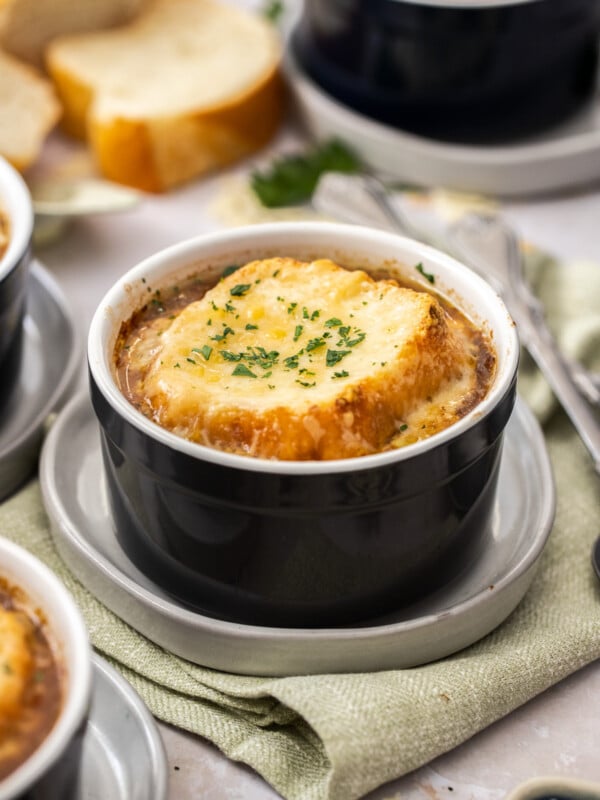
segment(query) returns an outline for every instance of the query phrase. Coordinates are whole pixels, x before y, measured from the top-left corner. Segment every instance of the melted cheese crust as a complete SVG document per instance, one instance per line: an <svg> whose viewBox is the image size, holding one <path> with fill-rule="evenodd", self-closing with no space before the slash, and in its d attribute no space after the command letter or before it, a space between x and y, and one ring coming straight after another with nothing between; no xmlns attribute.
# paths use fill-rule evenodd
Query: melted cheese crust
<svg viewBox="0 0 600 800"><path fill-rule="evenodd" d="M26 615L20 612L6 610L0 604L0 742L4 727L20 713L25 692L33 667L32 642L33 627Z"/></svg>
<svg viewBox="0 0 600 800"><path fill-rule="evenodd" d="M122 391L159 425L195 442L244 455L290 460L346 458L372 453L411 442L455 421L476 381L476 356L462 329L432 294L401 287L392 280L376 280L362 270L350 271L324 258L307 264L285 257L251 262L219 282L200 299L189 304L172 320L162 318L137 330L127 345L127 369L120 372Z"/></svg>

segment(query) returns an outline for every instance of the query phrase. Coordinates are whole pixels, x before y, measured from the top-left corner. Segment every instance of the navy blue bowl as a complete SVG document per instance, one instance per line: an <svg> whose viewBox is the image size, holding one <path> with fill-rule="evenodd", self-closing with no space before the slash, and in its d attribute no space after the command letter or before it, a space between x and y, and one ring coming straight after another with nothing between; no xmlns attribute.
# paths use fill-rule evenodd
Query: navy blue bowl
<svg viewBox="0 0 600 800"><path fill-rule="evenodd" d="M33 211L31 199L26 185L18 172L0 157L0 214L8 221L9 237L8 246L0 258L0 386L4 389L0 393L0 405L4 405L8 400L12 389L17 382L21 361L23 337L23 322L26 304L26 295L31 254L31 240L33 229Z"/></svg>
<svg viewBox="0 0 600 800"><path fill-rule="evenodd" d="M290 42L295 56L310 77L334 98L368 116L402 129L441 140L484 143L499 142L539 132L568 117L585 103L596 89L600 19L600 4L593 0L372 0L305 0L302 15Z"/></svg>
<svg viewBox="0 0 600 800"><path fill-rule="evenodd" d="M246 623L290 627L321 627L361 623L432 592L467 568L481 551L494 501L504 430L514 404L518 345L514 325L496 294L466 267L424 245L380 231L333 224L278 223L212 235L178 245L150 259L125 275L100 304L90 329L88 354L92 403L100 425L104 467L116 532L123 546L139 569L180 601L210 616ZM148 285L164 288L192 269L218 275L225 265L277 253L302 258L330 256L349 266L377 267L408 272L402 264L422 263L426 271L436 273L439 290L464 300L464 306L492 335L498 358L498 373L489 394L479 406L453 426L415 445L370 456L319 462L274 461L230 454L189 442L157 426L128 403L116 385L112 360L119 327L143 301Z"/></svg>

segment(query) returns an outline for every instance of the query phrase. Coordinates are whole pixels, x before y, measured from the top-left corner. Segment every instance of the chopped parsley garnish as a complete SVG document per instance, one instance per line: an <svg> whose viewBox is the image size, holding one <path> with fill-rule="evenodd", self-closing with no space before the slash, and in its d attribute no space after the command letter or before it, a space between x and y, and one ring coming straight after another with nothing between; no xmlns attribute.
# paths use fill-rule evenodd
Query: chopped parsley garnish
<svg viewBox="0 0 600 800"><path fill-rule="evenodd" d="M214 336L215 337L211 337L210 336L211 340L219 342L226 338L229 334L233 334L236 332L228 326L225 326L223 332Z"/></svg>
<svg viewBox="0 0 600 800"><path fill-rule="evenodd" d="M247 367L244 364L238 363L232 373L233 376L239 376L255 378L258 376L254 373Z"/></svg>
<svg viewBox="0 0 600 800"><path fill-rule="evenodd" d="M233 264L228 266L223 270L222 274L222 278L224 278L228 276L236 271L240 268L240 265Z"/></svg>
<svg viewBox="0 0 600 800"><path fill-rule="evenodd" d="M284 11L284 3L280 0L267 0L262 10L264 17L274 24L277 24Z"/></svg>
<svg viewBox="0 0 600 800"><path fill-rule="evenodd" d="M295 328L293 340L296 341L299 339L303 331L304 327L303 325L297 325Z"/></svg>
<svg viewBox="0 0 600 800"><path fill-rule="evenodd" d="M254 324L248 323L247 323L245 327L245 330L258 330L258 326Z"/></svg>
<svg viewBox="0 0 600 800"><path fill-rule="evenodd" d="M350 350L329 350L328 348L326 355L326 364L329 368L333 366L340 362L343 358L351 352Z"/></svg>
<svg viewBox="0 0 600 800"><path fill-rule="evenodd" d="M251 287L251 284L238 284L230 290L230 295L235 296L242 296L246 294Z"/></svg>
<svg viewBox="0 0 600 800"><path fill-rule="evenodd" d="M315 386L317 382L309 382L303 381L297 378L295 382L302 386L307 388L311 388Z"/></svg>
<svg viewBox="0 0 600 800"><path fill-rule="evenodd" d="M237 362L242 360L242 353L235 353L228 351L223 350L220 351L222 356L226 361L230 361Z"/></svg>
<svg viewBox="0 0 600 800"><path fill-rule="evenodd" d="M348 377L349 373L345 370L340 371L334 372L332 377L335 379L337 378L341 378Z"/></svg>
<svg viewBox="0 0 600 800"><path fill-rule="evenodd" d="M323 337L317 337L309 340L305 348L308 353L319 348L325 345L325 341Z"/></svg>
<svg viewBox="0 0 600 800"><path fill-rule="evenodd" d="M415 269L427 280L432 284L436 283L435 282L435 276L431 273L426 272L421 262L416 265Z"/></svg>
<svg viewBox="0 0 600 800"><path fill-rule="evenodd" d="M299 359L301 354L296 354L285 358L284 361L285 366L289 369L294 369L298 368L299 363Z"/></svg>
<svg viewBox="0 0 600 800"><path fill-rule="evenodd" d="M260 171L254 171L251 176L251 187L262 204L268 208L301 204L309 201L320 177L324 172L331 171L350 173L361 172L362 165L356 154L342 141L334 139L314 146L303 153L295 153L276 158L270 167Z"/></svg>
<svg viewBox="0 0 600 800"><path fill-rule="evenodd" d="M191 357L187 357L186 360L191 363L195 365L197 365L197 362L193 359Z"/></svg>
<svg viewBox="0 0 600 800"><path fill-rule="evenodd" d="M208 345L204 345L200 348L192 348L192 352L194 352L202 355L205 360L208 361L211 355L213 348Z"/></svg>
<svg viewBox="0 0 600 800"><path fill-rule="evenodd" d="M342 321L339 319L334 317L329 319L324 323L326 327L337 327L342 325Z"/></svg>

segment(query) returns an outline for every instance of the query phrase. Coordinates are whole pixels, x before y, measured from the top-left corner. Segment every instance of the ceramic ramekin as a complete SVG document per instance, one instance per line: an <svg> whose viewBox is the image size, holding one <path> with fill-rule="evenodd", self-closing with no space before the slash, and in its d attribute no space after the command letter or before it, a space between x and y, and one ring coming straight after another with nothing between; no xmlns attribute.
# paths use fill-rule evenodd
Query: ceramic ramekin
<svg viewBox="0 0 600 800"><path fill-rule="evenodd" d="M100 303L89 330L88 353L92 402L100 424L105 472L116 532L135 565L170 593L210 616L258 624L317 627L360 622L426 594L467 568L478 552L494 502L503 431L513 408L519 347L514 325L500 299L482 279L447 255L409 239L370 228L316 222L258 225L200 237L174 246L144 261L121 278ZM217 277L226 266L276 254L308 259L327 256L349 267L397 269L414 279L418 262L436 277L436 289L450 298L491 334L498 356L498 373L486 399L456 424L426 440L401 449L358 458L318 462L275 461L238 456L189 442L159 427L136 410L119 391L113 371L113 351L121 323L148 300L148 288L164 288L197 271Z"/></svg>
<svg viewBox="0 0 600 800"><path fill-rule="evenodd" d="M17 171L5 160L0 157L0 212L8 217L10 230L8 247L0 259L0 384L4 390L0 393L0 405L4 403L16 382L20 365L23 338L22 331L25 308L28 271L31 258L31 244L34 216L31 198L25 182Z"/></svg>
<svg viewBox="0 0 600 800"><path fill-rule="evenodd" d="M371 3L364 0L305 0L299 25L294 32L291 44L295 57L314 81L333 97L365 115L405 130L437 139L476 143L505 141L543 130L568 116L591 98L595 90L600 26L600 8L596 0L380 0Z"/></svg>
<svg viewBox="0 0 600 800"><path fill-rule="evenodd" d="M44 631L52 646L62 675L63 701L59 717L43 742L19 767L0 782L0 800L26 797L35 800L73 799L83 735L91 693L92 670L91 651L84 622L70 594L56 576L39 560L21 547L0 537L0 576L19 591L19 601L25 596L25 604L42 620Z"/></svg>

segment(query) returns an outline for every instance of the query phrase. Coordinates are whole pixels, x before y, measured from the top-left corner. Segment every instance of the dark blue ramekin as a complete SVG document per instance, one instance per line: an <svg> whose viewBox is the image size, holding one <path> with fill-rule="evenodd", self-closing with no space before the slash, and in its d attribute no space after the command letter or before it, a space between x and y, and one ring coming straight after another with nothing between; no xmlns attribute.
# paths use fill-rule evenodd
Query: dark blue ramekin
<svg viewBox="0 0 600 800"><path fill-rule="evenodd" d="M514 325L500 299L486 283L455 260L422 244L379 230L326 223L278 223L219 233L179 244L134 267L109 291L97 310L90 328L88 354L92 403L100 424L105 474L117 536L137 567L180 601L210 616L246 623L292 627L357 624L430 593L469 567L481 548L494 501L504 430L514 404L518 346ZM149 421L124 398L116 383L112 354L120 326L145 301L148 286L162 288L196 272L217 276L226 265L277 254L301 258L330 257L349 267L380 268L418 278L415 264L436 275L436 286L490 334L498 357L497 375L487 397L463 419L429 439L400 449L365 457L316 462L277 461L239 456L189 442Z"/></svg>
<svg viewBox="0 0 600 800"><path fill-rule="evenodd" d="M7 402L18 378L21 361L23 338L23 322L25 311L34 217L31 198L25 182L17 171L5 160L0 157L0 215L8 221L9 237L8 245L0 259L0 385L4 389L0 394L0 408Z"/></svg>
<svg viewBox="0 0 600 800"><path fill-rule="evenodd" d="M442 140L476 143L502 142L540 132L568 117L590 99L597 86L598 49L600 34L600 4L595 0L305 0L300 20L289 42L295 57L312 80L333 97L365 115L404 130Z"/></svg>

